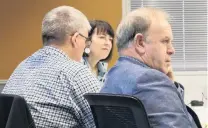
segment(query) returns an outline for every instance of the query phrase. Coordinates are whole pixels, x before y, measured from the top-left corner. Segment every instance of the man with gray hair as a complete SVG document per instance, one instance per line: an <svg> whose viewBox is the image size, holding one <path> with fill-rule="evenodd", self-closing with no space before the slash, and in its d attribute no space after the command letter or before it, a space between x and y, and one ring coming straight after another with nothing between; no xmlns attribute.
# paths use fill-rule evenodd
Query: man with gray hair
<svg viewBox="0 0 208 128"><path fill-rule="evenodd" d="M172 43L173 37L170 23L169 22L169 17L167 13L159 9L153 8L140 8L135 10L130 13L122 20L117 29L117 45L119 53L119 58L115 66L111 68L106 77L106 80L104 86L101 90L101 94L102 93L125 94L134 96L141 100L146 110L150 124L152 128L195 128L197 127L193 119L187 110L183 98L183 89L181 85L175 85L174 82L171 63L171 55L175 53Z"/></svg>
<svg viewBox="0 0 208 128"><path fill-rule="evenodd" d="M28 104L36 126L46 128L67 128L71 127L82 128L91 128L95 127L92 115L88 104L83 95L90 92L98 92L100 88L100 84L96 77L91 73L89 69L80 62L86 43L91 42L88 38L88 32L91 28L86 16L78 10L69 6L60 6L48 12L45 16L42 23L42 36L44 47L36 52L19 64L7 82L5 88L3 89L3 93L10 94L15 94L24 97Z"/></svg>

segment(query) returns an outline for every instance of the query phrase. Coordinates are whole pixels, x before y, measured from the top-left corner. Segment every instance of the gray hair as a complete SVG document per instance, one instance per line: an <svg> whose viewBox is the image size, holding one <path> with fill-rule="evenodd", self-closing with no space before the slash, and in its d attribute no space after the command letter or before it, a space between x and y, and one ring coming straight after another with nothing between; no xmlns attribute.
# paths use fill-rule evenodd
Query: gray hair
<svg viewBox="0 0 208 128"><path fill-rule="evenodd" d="M118 51L122 50L123 49L128 48L130 44L132 44L134 37L137 33L140 33L144 35L145 38L145 40L148 34L147 32L153 20L153 19L157 19L161 17L161 16L167 20L168 22L169 20L169 14L164 11L160 9L154 8L147 8L143 7L145 8L140 8L133 11L128 14L121 22L118 26L116 33L116 39Z"/></svg>
<svg viewBox="0 0 208 128"><path fill-rule="evenodd" d="M81 32L79 31L88 30L88 32L91 28L89 23L86 17L83 13L76 9L72 7L68 6L62 6L55 8L48 12L43 19L42 24L42 36L43 44L46 45L52 41L57 41L61 42L64 41L67 36L71 35L76 32Z"/></svg>

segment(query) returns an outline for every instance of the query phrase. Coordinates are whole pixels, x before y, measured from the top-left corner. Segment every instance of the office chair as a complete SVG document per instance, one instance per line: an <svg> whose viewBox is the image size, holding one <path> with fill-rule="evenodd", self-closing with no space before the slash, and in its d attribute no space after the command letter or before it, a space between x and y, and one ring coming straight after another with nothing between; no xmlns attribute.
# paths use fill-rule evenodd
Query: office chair
<svg viewBox="0 0 208 128"><path fill-rule="evenodd" d="M26 102L22 97L14 95L2 94L0 94L0 128L35 128L35 124L32 117Z"/></svg>
<svg viewBox="0 0 208 128"><path fill-rule="evenodd" d="M143 105L140 100L132 96L124 95L111 94L101 93L88 93L84 95L85 98L88 102L90 106L94 119L97 128L150 128L150 127L146 112Z"/></svg>

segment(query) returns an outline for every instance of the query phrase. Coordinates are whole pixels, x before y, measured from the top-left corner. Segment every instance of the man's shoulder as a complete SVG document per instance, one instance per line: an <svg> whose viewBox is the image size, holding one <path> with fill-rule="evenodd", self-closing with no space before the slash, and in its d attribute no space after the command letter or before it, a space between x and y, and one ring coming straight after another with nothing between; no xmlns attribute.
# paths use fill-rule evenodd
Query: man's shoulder
<svg viewBox="0 0 208 128"><path fill-rule="evenodd" d="M13 73L13 76L15 76L19 74L24 74L31 75L38 77L44 76L44 75L53 77L53 78L57 77L61 75L65 76L67 80L68 79L73 80L79 72L83 72L83 71L87 70L87 67L85 66L80 62L75 61L67 57L63 56L59 56L52 54L48 55L43 52L44 49L40 49L24 60L17 66ZM40 76L36 76L39 73L43 74ZM31 70L32 70L35 72L31 72ZM30 70L27 69L32 69ZM86 74L87 76L87 73Z"/></svg>
<svg viewBox="0 0 208 128"><path fill-rule="evenodd" d="M133 85L133 83L139 85L144 85L148 84L149 85L154 84L154 85L163 83L163 85L168 84L172 84L171 80L168 77L168 76L161 72L155 69L147 68L149 67L143 67L139 65L137 66L130 65L132 66L126 67L120 66L116 66L111 69L110 70L107 75L106 78L107 82L114 83L114 82L129 83L129 80Z"/></svg>
<svg viewBox="0 0 208 128"><path fill-rule="evenodd" d="M122 90L122 93L132 94L132 92L139 91L147 90L155 88L156 89L165 87L164 89L168 88L172 88L173 83L172 82L165 74L155 69L152 69L148 67L144 67L141 65L132 64L127 66L126 68L123 64L122 66L116 65L109 71L106 77L106 81L105 82L104 87L102 90L102 92L107 92L111 91L111 92L115 91L116 92L120 90Z"/></svg>
<svg viewBox="0 0 208 128"><path fill-rule="evenodd" d="M167 75L155 69L150 69L148 70L147 70L142 74L138 77L137 78L136 83L136 87L135 89L140 92L142 91L147 92L151 91L152 90L156 90L151 92L153 93L151 94L155 93L159 93L157 92L163 93L167 91L168 92L172 94L172 93L176 93L177 92L177 88L176 90L174 83L169 79Z"/></svg>
<svg viewBox="0 0 208 128"><path fill-rule="evenodd" d="M135 75L135 77L148 77L153 75L154 76L158 77L160 76L164 78L165 76L165 74L155 69L153 69L149 67L145 67L141 65L131 64L117 64L111 68L108 73L108 75L112 75L111 74L113 75L118 74L119 76L122 75Z"/></svg>
<svg viewBox="0 0 208 128"><path fill-rule="evenodd" d="M156 70L157 69L147 68L149 69L145 69L141 70L143 71L143 75L142 73L141 77L146 77L151 80L152 78L152 80L157 79L169 79L167 75L166 75L160 71Z"/></svg>
<svg viewBox="0 0 208 128"><path fill-rule="evenodd" d="M64 64L66 65L62 67L61 70L68 74L75 74L75 75L82 72L88 72L88 68L84 65L82 63L71 60L69 61L67 61L69 62Z"/></svg>
<svg viewBox="0 0 208 128"><path fill-rule="evenodd" d="M139 77L146 78L150 80L152 79L152 80L160 78L163 79L167 79L168 77L163 73L155 69L149 67L137 66L139 67L133 70L133 71L137 73L138 75L137 76Z"/></svg>

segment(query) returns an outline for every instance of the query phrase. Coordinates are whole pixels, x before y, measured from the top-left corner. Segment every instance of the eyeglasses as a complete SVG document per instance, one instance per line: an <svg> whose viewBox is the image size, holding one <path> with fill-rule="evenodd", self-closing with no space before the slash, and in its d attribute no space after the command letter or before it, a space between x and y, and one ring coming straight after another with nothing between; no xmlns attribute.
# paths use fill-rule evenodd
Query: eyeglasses
<svg viewBox="0 0 208 128"><path fill-rule="evenodd" d="M80 36L86 39L85 40L86 45L90 45L91 43L91 38L87 37L86 37L80 33L79 34Z"/></svg>

